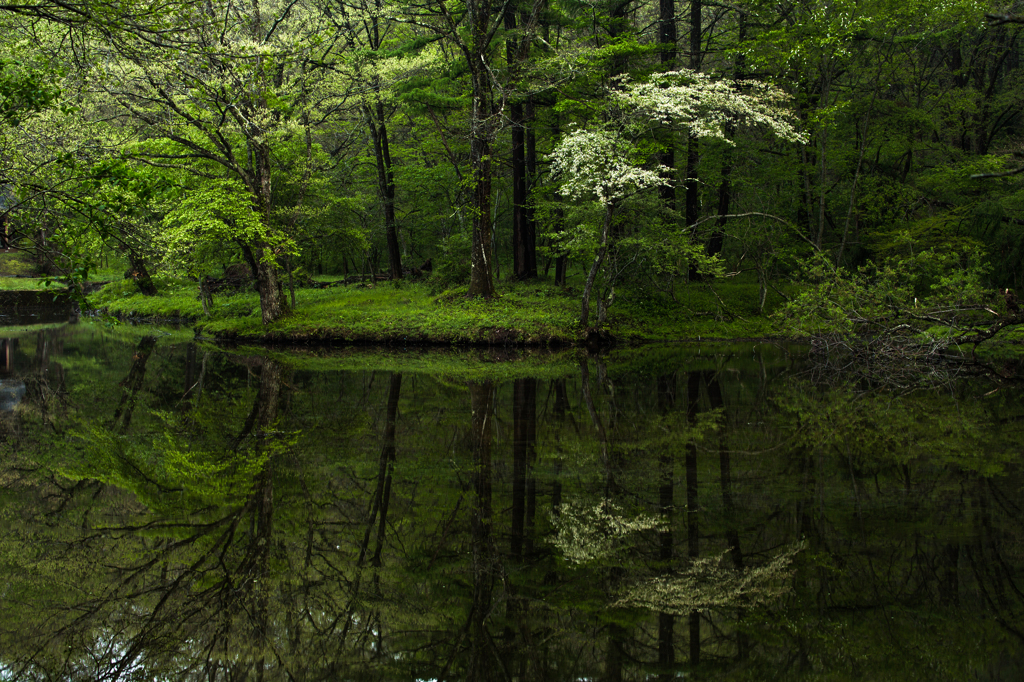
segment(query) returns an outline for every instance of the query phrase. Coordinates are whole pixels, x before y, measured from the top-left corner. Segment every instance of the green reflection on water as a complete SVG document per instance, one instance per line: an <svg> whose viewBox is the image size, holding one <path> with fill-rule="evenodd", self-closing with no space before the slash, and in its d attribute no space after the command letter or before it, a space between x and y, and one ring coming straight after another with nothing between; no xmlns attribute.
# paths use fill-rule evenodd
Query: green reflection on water
<svg viewBox="0 0 1024 682"><path fill-rule="evenodd" d="M520 680L768 679L1014 679L1022 674L1024 596L1020 458L1022 406L1019 389L975 378L901 394L834 376L811 382L804 351L766 344L658 348L590 360L574 354L512 353L231 353L146 329L118 337L97 326L72 325L19 336L0 345L0 382L24 387L0 418L0 679L394 680L433 679Z"/></svg>

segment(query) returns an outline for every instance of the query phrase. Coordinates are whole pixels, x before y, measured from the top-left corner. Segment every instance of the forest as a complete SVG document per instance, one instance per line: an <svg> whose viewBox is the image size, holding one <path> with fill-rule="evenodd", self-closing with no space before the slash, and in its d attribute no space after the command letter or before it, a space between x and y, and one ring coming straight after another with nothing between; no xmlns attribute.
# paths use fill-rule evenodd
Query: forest
<svg viewBox="0 0 1024 682"><path fill-rule="evenodd" d="M42 1L4 5L0 17L0 179L3 183L4 243L24 250L51 277L67 283L124 278L144 296L184 280L206 307L205 284L238 267L251 274L264 326L290 314L297 283L357 275L376 280L426 279L429 289L492 300L506 283L538 280L572 289L580 328L602 325L614 301L667 297L696 284L733 278L757 289L760 310L773 292L788 300L788 314L809 330L836 329L910 316L917 332L943 324L961 341L1016 322L1022 248L1020 20L1014 9L974 0L689 1L583 0L225 0Z"/></svg>

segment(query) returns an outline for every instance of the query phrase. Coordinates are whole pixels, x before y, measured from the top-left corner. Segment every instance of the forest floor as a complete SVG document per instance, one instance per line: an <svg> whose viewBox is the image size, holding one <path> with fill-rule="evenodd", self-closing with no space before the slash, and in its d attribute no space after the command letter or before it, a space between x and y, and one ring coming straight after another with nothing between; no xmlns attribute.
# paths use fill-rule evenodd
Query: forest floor
<svg viewBox="0 0 1024 682"><path fill-rule="evenodd" d="M262 325L257 294L249 292L227 295L215 294L209 312L204 313L194 281L170 280L159 283L161 294L149 297L139 294L131 282L116 282L89 297L89 303L101 312L119 318L143 321L177 321L192 325L199 336L248 343L305 344L368 343L394 346L417 345L560 346L586 344L587 338L579 323L581 293L579 286L559 287L544 281L501 284L496 300L467 299L465 287L439 292L427 282L384 282L295 289L295 306L290 314L269 325ZM757 281L738 277L677 286L673 293L648 293L619 289L609 311L603 340L626 344L681 340L757 338L787 335L771 315L785 301L786 289L766 291L764 310L760 310L761 291ZM596 320L596 301L592 314Z"/></svg>

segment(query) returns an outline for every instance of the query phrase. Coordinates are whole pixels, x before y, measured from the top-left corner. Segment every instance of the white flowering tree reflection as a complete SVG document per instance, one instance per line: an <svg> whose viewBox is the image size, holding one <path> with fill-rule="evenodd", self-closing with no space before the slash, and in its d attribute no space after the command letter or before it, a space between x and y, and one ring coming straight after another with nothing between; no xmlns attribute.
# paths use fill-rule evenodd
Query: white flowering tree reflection
<svg viewBox="0 0 1024 682"><path fill-rule="evenodd" d="M786 94L767 83L714 81L704 74L681 70L657 75L642 83L634 83L623 77L607 95L615 113L598 125L574 130L563 137L551 154L552 176L560 185L560 195L574 202L595 201L603 210L603 219L598 232L585 239L569 240L579 252L595 250L583 292L580 322L584 330L589 326L590 301L595 283L609 250L609 240L616 211L625 200L641 192L672 182L667 176L671 169L651 161L653 148L644 149L642 141L653 127L663 127L684 130L691 136L721 139L730 144L725 132L731 127L743 125L761 128L785 141L802 142L804 138L794 125L791 113L785 108ZM660 250L678 260L696 261L701 270L713 271L714 259L703 255L703 249L676 238L674 248ZM598 324L603 323L607 309L614 297L613 283L609 283L609 298L598 303Z"/></svg>
<svg viewBox="0 0 1024 682"><path fill-rule="evenodd" d="M687 615L693 612L725 608L750 607L772 603L791 590L792 564L797 554L806 547L806 543L801 542L787 546L766 564L736 569L723 560L729 550L709 557L694 558L686 568L664 575L636 579L627 587L618 592L618 598L610 606L622 608L641 608L674 615ZM620 506L609 500L603 500L592 506L576 503L563 503L552 520L556 533L551 543L568 563L580 566L608 560L619 551L627 549L630 537L645 531L665 529L665 519L646 514L627 515Z"/></svg>
<svg viewBox="0 0 1024 682"><path fill-rule="evenodd" d="M806 546L803 542L789 547L769 562L761 566L739 569L724 565L723 558L728 551L715 556L693 559L689 567L671 575L659 576L637 582L624 590L613 606L622 607L639 607L684 617L692 612L741 606L749 607L771 603L791 591L792 564L796 554Z"/></svg>
<svg viewBox="0 0 1024 682"><path fill-rule="evenodd" d="M644 513L633 517L626 517L619 506L609 500L604 500L591 507L569 503L561 504L553 522L558 531L552 542L568 562L582 564L602 559L611 555L622 540L635 533L660 527L664 523L661 519Z"/></svg>

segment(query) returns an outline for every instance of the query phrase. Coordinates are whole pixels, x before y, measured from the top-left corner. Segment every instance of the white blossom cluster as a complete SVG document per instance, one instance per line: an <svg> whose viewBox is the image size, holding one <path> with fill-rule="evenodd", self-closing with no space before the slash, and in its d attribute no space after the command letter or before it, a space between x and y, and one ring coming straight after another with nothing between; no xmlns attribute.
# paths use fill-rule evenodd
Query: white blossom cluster
<svg viewBox="0 0 1024 682"><path fill-rule="evenodd" d="M695 559L687 569L673 575L657 577L635 584L627 590L614 605L621 607L640 607L677 615L685 615L691 612L741 606L754 606L772 602L790 591L791 585L788 581L792 574L791 564L797 553L805 547L800 543L790 547L770 562L762 566L740 570L724 566L725 553L710 557Z"/></svg>
<svg viewBox="0 0 1024 682"><path fill-rule="evenodd" d="M591 507L566 503L559 506L557 516L553 516L553 522L558 531L552 542L568 562L582 564L606 557L614 550L616 541L636 532L658 528L662 525L662 521L654 516L642 514L630 518L622 515L622 509L609 500L604 500Z"/></svg>
<svg viewBox="0 0 1024 682"><path fill-rule="evenodd" d="M635 110L648 120L667 125L685 126L693 136L726 139L726 125L731 123L765 128L781 139L794 142L806 142L805 136L796 129L791 112L783 106L787 98L784 92L769 84L752 81L737 82L714 80L706 74L683 70L658 75L644 83L631 83L625 78L620 81L622 87L611 91L611 97L622 105Z"/></svg>
<svg viewBox="0 0 1024 682"><path fill-rule="evenodd" d="M601 129L577 130L563 137L550 156L553 176L562 182L561 194L572 199L583 199L596 195L599 202L606 206L617 200L635 192L666 183L661 173L668 170L664 165L651 169L641 168L631 162L632 151L629 142L616 133Z"/></svg>

